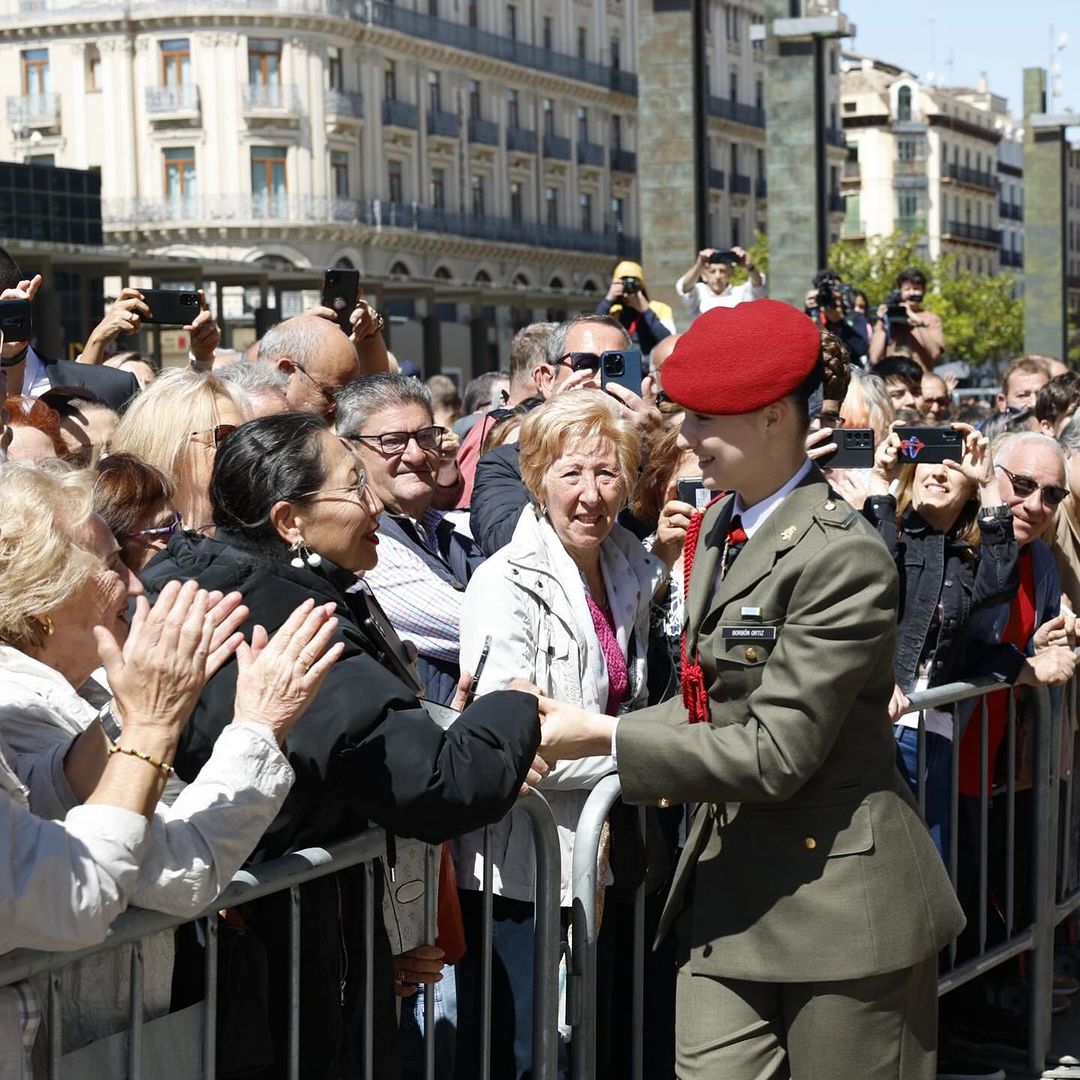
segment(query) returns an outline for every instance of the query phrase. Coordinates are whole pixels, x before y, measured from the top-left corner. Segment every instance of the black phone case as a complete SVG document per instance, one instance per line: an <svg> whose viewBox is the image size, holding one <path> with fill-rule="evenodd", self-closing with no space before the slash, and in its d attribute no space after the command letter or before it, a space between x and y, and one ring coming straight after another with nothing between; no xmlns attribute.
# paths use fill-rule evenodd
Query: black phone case
<svg viewBox="0 0 1080 1080"><path fill-rule="evenodd" d="M16 298L0 301L0 327L6 342L27 341L32 337L32 303L28 300Z"/></svg>
<svg viewBox="0 0 1080 1080"><path fill-rule="evenodd" d="M146 304L150 311L150 315L143 318L143 323L170 326L183 326L191 324L201 311L198 292L188 290L146 289L140 291Z"/></svg>
<svg viewBox="0 0 1080 1080"><path fill-rule="evenodd" d="M894 429L901 441L899 460L901 464L934 464L949 460L959 461L963 453L963 439L960 433L950 428L906 427L899 427Z"/></svg>
<svg viewBox="0 0 1080 1080"><path fill-rule="evenodd" d="M350 318L358 300L360 276L358 270L346 268L330 268L325 271L323 279L321 305L336 312L338 324L345 334L351 334L352 330Z"/></svg>
<svg viewBox="0 0 1080 1080"><path fill-rule="evenodd" d="M839 428L833 431L832 440L838 444L838 449L830 455L817 459L818 466L824 468L850 468L868 469L873 466L875 449L873 429L853 428L849 429Z"/></svg>
<svg viewBox="0 0 1080 1080"><path fill-rule="evenodd" d="M687 503L699 510L703 510L716 494L706 487L700 478L684 478L677 481L677 496L680 501Z"/></svg>
<svg viewBox="0 0 1080 1080"><path fill-rule="evenodd" d="M642 362L640 351L632 348L627 349L611 350L601 354L601 387L604 388L613 383L621 386L637 395L641 394L643 377ZM620 354L623 358L624 370L622 374L617 376L608 375L605 370L605 360L611 354Z"/></svg>

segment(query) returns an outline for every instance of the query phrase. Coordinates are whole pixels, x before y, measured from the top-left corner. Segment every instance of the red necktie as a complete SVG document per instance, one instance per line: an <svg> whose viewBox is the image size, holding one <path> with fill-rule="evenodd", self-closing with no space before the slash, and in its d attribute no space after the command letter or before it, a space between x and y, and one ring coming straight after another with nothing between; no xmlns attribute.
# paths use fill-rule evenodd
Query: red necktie
<svg viewBox="0 0 1080 1080"><path fill-rule="evenodd" d="M748 539L747 532L742 528L740 516L736 515L731 520L724 547L722 574L726 574Z"/></svg>

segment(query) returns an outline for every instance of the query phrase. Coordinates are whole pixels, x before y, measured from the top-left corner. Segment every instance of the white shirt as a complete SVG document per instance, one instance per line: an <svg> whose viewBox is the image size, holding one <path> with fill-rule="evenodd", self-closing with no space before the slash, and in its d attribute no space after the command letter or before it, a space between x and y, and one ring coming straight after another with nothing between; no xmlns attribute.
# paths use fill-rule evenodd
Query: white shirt
<svg viewBox="0 0 1080 1080"><path fill-rule="evenodd" d="M684 292L681 288L682 279L677 280L675 287L677 293L682 298L687 311L692 318L706 311L719 307L733 307L741 303L767 297L766 279L762 274L762 285L754 285L751 280L736 286L729 285L721 294L715 293L709 286L700 281L694 284L689 291Z"/></svg>
<svg viewBox="0 0 1080 1080"><path fill-rule="evenodd" d="M51 385L48 379L45 365L32 349L28 349L26 355L22 390L21 395L37 397L49 390Z"/></svg>

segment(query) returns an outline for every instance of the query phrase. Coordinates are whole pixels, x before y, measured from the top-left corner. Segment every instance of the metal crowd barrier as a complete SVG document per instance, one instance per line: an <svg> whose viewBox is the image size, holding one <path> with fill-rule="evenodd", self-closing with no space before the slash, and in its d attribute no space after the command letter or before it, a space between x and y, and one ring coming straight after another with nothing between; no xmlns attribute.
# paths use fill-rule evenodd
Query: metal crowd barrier
<svg viewBox="0 0 1080 1080"><path fill-rule="evenodd" d="M143 909L130 909L115 920L104 943L70 953L17 950L0 957L0 988L37 976L47 976L47 1055L49 1080L98 1080L102 1074L135 1080L152 1075L157 1080L211 1080L215 1077L219 911L276 894L289 895L289 996L287 1074L291 1080L300 1080L300 1027L303 1020L300 978L302 884L357 865L364 865L365 935L365 988L362 1078L373 1077L373 947L375 919L383 917L375 904L375 863L386 851L385 832L373 828L353 838L321 848L305 849L238 873L222 894L201 914L187 920ZM555 820L542 794L532 790L516 804L530 821L536 856L533 1047L535 1080L556 1080L558 1037L558 971L560 956L560 847ZM143 992L144 974L141 943L151 935L198 922L205 942L205 997L197 1007L157 1018L168 1057L147 1062ZM132 948L127 1027L95 1044L63 1054L61 999L63 969L80 960L107 953L130 944ZM492 879L489 830L485 832L484 922L481 961L483 974L481 1011L483 1038L480 1080L490 1080ZM433 944L436 935L438 846L427 846L425 862L425 938ZM435 1073L434 994L425 994L425 1079L433 1080ZM115 1059L116 1039L124 1040L125 1071L102 1070L102 1061ZM186 1064L184 1038L198 1038L198 1061ZM398 852L423 845L418 841L398 840ZM16 1047L0 1047L0 1055L18 1053ZM102 1050L96 1059L88 1051Z"/></svg>
<svg viewBox="0 0 1080 1080"><path fill-rule="evenodd" d="M918 776L924 776L927 759L925 709L951 707L953 728L950 795L951 841L945 864L954 887L968 893L968 929L946 949L939 978L939 995L947 994L986 972L1028 952L1028 1062L1039 1074L1044 1068L1049 1047L1055 928L1080 905L1080 872L1078 868L1080 815L1074 776L1077 695L1075 681L1053 696L1061 701L1052 707L1050 691L1042 687L1027 690L1022 711L1031 738L1030 779L1018 780L1017 703L1011 687L986 679L970 683L956 683L911 695L911 711L918 711ZM572 979L568 988L568 1019L572 1027L571 1054L573 1080L594 1080L598 1075L596 1057L597 989L597 859L601 827L620 794L619 778L615 774L602 780L591 793L579 820L573 856ZM978 724L980 795L965 799L967 815L975 808L976 852L963 852L968 870L960 883L961 855L959 848L961 813L958 748L967 724ZM632 1039L632 1077L641 1080L643 1067L644 925L644 881L635 895ZM1004 777L996 786L989 755L987 699L995 694L1008 694L1007 721L1001 752ZM1031 858L1027 881L1017 882L1017 794L1030 790ZM1001 799L1005 807L1003 896L995 887L991 873L991 808ZM918 794L920 812L925 814L926 794L921 785ZM991 934L990 911L996 912L999 924Z"/></svg>

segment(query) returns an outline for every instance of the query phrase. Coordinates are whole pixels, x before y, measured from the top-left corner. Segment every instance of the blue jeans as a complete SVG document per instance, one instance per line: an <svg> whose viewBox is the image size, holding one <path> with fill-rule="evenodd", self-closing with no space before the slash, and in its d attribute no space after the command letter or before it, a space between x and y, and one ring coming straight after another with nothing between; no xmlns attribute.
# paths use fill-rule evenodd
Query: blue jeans
<svg viewBox="0 0 1080 1080"><path fill-rule="evenodd" d="M456 968L447 964L443 969L443 980L430 987L434 1001L435 1039L435 1080L453 1080L455 1064L458 1017L456 985ZM424 1043L425 995L429 988L421 984L414 996L402 999L399 1035L401 1062L401 1075L404 1080L422 1080L424 1073Z"/></svg>
<svg viewBox="0 0 1080 1080"><path fill-rule="evenodd" d="M925 786L925 819L932 838L943 860L948 864L951 839L951 805L950 792L953 742L945 736L927 730L925 749L925 774L920 780ZM894 735L897 746L897 768L917 799L919 791L918 762L918 729L894 724Z"/></svg>

